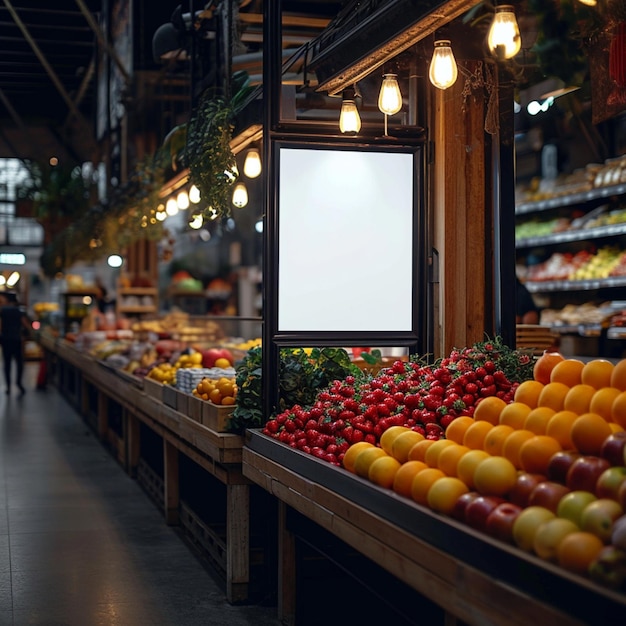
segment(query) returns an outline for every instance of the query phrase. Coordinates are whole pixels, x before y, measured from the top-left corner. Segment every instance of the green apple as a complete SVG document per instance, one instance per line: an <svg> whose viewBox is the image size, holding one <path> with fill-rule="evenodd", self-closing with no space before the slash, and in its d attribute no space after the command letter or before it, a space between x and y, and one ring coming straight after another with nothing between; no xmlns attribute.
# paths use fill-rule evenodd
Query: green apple
<svg viewBox="0 0 626 626"><path fill-rule="evenodd" d="M557 516L563 518L573 521L580 529L582 513L586 506L597 499L595 495L591 492L580 490L568 492L562 497L557 506Z"/></svg>
<svg viewBox="0 0 626 626"><path fill-rule="evenodd" d="M586 506L581 515L581 529L596 535L606 544L610 543L614 522L623 515L623 510L620 504L611 499L605 498L601 498L595 500Z"/></svg>

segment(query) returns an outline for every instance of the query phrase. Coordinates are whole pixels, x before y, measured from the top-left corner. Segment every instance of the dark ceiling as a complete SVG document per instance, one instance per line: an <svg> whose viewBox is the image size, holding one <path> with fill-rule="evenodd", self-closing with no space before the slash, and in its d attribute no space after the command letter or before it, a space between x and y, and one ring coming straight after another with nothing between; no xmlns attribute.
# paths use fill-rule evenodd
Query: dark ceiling
<svg viewBox="0 0 626 626"><path fill-rule="evenodd" d="M116 0L0 0L0 156L32 157L45 143L62 144L76 158L84 157L94 147L99 61L97 53L98 35L103 24L102 14L109 5L113 11L123 2ZM134 0L133 5L135 42L134 57L135 68L166 72L152 58L152 38L158 27L169 21L178 6L189 7L189 1L181 3L174 0ZM297 46L302 41L317 35L347 2L332 0L305 1L297 0L283 0L283 12L289 15L289 25L283 34L289 46ZM252 51L262 48L263 1L259 0L240 0L238 9L242 18L243 43ZM192 0L195 11L215 8L219 1ZM90 146L81 152L76 143L77 138L84 145L88 137Z"/></svg>

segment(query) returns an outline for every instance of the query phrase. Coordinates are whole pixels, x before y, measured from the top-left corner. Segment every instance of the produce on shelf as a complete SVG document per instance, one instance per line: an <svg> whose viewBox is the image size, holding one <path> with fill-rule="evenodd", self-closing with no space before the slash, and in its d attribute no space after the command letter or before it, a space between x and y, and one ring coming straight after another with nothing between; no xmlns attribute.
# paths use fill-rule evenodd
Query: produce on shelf
<svg viewBox="0 0 626 626"><path fill-rule="evenodd" d="M554 309L548 308L542 309L540 319L541 324L551 326L574 325L582 325L605 324L609 326L619 325L613 322L613 317L619 314L620 308L619 302L615 303L609 301L599 303L589 302L578 304L569 304L560 309Z"/></svg>
<svg viewBox="0 0 626 626"><path fill-rule="evenodd" d="M496 395L479 400L472 416L457 417L446 427L444 438L432 442L404 425L395 425L385 430L378 442L361 442L347 447L342 467L400 495L556 565L612 589L626 591L626 389L626 358L615 364L602 358L585 362L548 351L533 364L533 376L516 386L512 400L504 401Z"/></svg>
<svg viewBox="0 0 626 626"><path fill-rule="evenodd" d="M205 377L197 384L196 388L192 391L192 395L205 401L209 401L218 405L227 405L231 406L235 404L237 392L237 386L234 378L221 377L217 380Z"/></svg>
<svg viewBox="0 0 626 626"><path fill-rule="evenodd" d="M597 251L593 250L584 250L574 253L554 253L547 260L537 264L529 266L526 275L526 280L535 282L544 281L567 280L584 280L603 279L615 276L623 276L626 272L626 252L615 246L604 246Z"/></svg>
<svg viewBox="0 0 626 626"><path fill-rule="evenodd" d="M318 393L308 402L291 402L286 409L270 419L265 425L263 431L285 443L337 465L341 464L343 456L349 445L361 441L377 445L383 433L392 426L406 426L427 440L437 440L443 437L444 430L457 416L472 416L480 399L494 396L505 403L511 400L519 382L532 376L533 361L528 353L509 349L500 338L474 344L471 348L453 350L448 357L433 364L398 360L389 368L382 369L376 376L352 375L334 378L330 386ZM243 397L248 379L237 380L240 391L237 402ZM260 363L258 363L259 385L260 391Z"/></svg>
<svg viewBox="0 0 626 626"><path fill-rule="evenodd" d="M313 403L321 390L326 388L335 380L343 380L349 375L360 378L365 375L353 365L347 352L341 348L316 348L309 350L298 348L285 348L280 350L280 366L278 377L280 410L297 405L307 406ZM236 367L236 381L238 389L236 406L230 421L230 429L236 432L242 432L247 428L257 428L263 426L264 422L262 395L262 347L258 346L249 350L245 357Z"/></svg>

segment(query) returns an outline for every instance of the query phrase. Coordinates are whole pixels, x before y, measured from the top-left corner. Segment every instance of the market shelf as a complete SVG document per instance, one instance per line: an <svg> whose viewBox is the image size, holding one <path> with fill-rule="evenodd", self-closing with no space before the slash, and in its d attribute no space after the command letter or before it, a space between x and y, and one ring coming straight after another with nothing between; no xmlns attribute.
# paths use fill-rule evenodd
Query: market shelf
<svg viewBox="0 0 626 626"><path fill-rule="evenodd" d="M515 214L518 215L585 203L595 200L618 195L626 194L626 184L619 184L595 188L590 190L566 195L553 197L548 199L533 202L521 203L516 206Z"/></svg>
<svg viewBox="0 0 626 626"><path fill-rule="evenodd" d="M584 229L573 229L547 235L517 239L515 243L517 249L564 243L609 237L620 236L626 234L626 223L622 224L613 224Z"/></svg>
<svg viewBox="0 0 626 626"><path fill-rule="evenodd" d="M626 276L619 276L600 279L580 280L568 280L528 281L524 283L530 293L541 293L569 291L588 291L598 289L626 287Z"/></svg>

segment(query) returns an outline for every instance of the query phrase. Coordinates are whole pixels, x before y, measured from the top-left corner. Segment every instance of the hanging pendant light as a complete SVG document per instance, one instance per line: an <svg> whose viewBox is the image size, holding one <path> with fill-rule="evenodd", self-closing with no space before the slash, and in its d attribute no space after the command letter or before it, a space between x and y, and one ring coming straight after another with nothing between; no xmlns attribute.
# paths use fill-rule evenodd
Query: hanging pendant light
<svg viewBox="0 0 626 626"><path fill-rule="evenodd" d="M255 148L251 148L246 154L243 167L244 175L249 178L256 178L261 174L262 168L261 160L259 150Z"/></svg>
<svg viewBox="0 0 626 626"><path fill-rule="evenodd" d="M361 127L361 119L357 108L355 99L356 93L354 88L346 88L343 92L339 123L339 128L342 133L358 133Z"/></svg>
<svg viewBox="0 0 626 626"><path fill-rule="evenodd" d="M186 210L189 206L189 198L188 194L186 190L181 190L178 195L176 199L177 205L180 210Z"/></svg>
<svg viewBox="0 0 626 626"><path fill-rule="evenodd" d="M166 204L165 211L168 216L173 216L177 214L179 210L179 208L176 199L172 197L171 197L167 200Z"/></svg>
<svg viewBox="0 0 626 626"><path fill-rule="evenodd" d="M435 42L433 54L429 69L429 79L434 86L440 89L444 90L451 86L456 82L458 75L458 70L454 55L449 40L439 40Z"/></svg>
<svg viewBox="0 0 626 626"><path fill-rule="evenodd" d="M521 37L514 10L513 5L501 5L495 7L495 15L488 34L488 46L490 50L497 58L501 60L513 58L521 49Z"/></svg>
<svg viewBox="0 0 626 626"><path fill-rule="evenodd" d="M246 206L248 202L248 194L246 186L242 182L235 185L233 190L232 201L233 205L238 208L242 208Z"/></svg>
<svg viewBox="0 0 626 626"><path fill-rule="evenodd" d="M189 200L194 204L196 204L200 202L201 196L200 191L196 185L194 184L193 183L189 190Z"/></svg>
<svg viewBox="0 0 626 626"><path fill-rule="evenodd" d="M383 74L383 80L379 94L378 103L379 110L386 115L393 115L399 112L402 107L402 96L397 79L397 74Z"/></svg>
<svg viewBox="0 0 626 626"><path fill-rule="evenodd" d="M596 6L597 4L597 0L578 0L583 4L589 6Z"/></svg>

